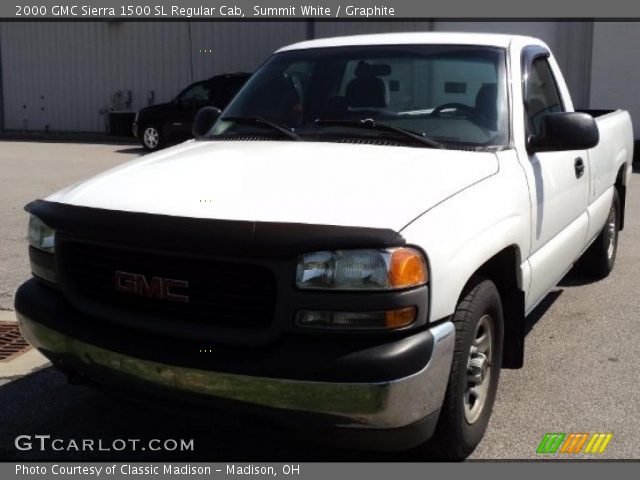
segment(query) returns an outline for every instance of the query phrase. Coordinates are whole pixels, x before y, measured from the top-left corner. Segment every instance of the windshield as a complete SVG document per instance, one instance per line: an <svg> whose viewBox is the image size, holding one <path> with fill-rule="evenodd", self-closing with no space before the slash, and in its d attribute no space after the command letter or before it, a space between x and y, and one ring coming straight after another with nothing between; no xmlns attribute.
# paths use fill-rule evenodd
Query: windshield
<svg viewBox="0 0 640 480"><path fill-rule="evenodd" d="M226 110L213 129L212 135L255 135L282 138L283 134L258 122L238 121L246 118L266 120L291 130L305 140L343 141L349 137L376 139L380 137L391 138L399 142L412 140L407 136L399 135L399 128L426 138L445 146L497 147L505 146L508 140L505 59L504 49L490 47L431 45L383 45L292 50L275 54L257 71Z"/></svg>

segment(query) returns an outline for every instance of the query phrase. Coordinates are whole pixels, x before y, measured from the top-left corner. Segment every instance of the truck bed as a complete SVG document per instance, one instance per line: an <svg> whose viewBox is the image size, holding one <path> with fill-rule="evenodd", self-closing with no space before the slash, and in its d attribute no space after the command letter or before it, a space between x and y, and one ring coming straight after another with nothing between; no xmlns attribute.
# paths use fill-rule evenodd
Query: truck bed
<svg viewBox="0 0 640 480"><path fill-rule="evenodd" d="M600 139L598 145L588 151L589 162L593 172L594 181L591 187L590 201L595 200L612 186L616 181L620 166L625 165L629 167L632 161L634 144L633 139L633 132L630 114L624 110L580 110L594 116L599 129Z"/></svg>

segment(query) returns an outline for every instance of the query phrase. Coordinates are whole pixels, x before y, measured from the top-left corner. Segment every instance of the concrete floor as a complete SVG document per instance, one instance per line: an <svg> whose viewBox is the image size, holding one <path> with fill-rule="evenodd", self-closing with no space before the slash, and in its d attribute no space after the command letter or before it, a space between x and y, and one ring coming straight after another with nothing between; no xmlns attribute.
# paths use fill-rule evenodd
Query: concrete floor
<svg viewBox="0 0 640 480"><path fill-rule="evenodd" d="M55 191L136 157L143 153L142 149L130 144L115 145L33 142L0 141L0 226L0 306L0 310L12 310L14 293L18 285L30 275L27 253L26 239L28 216L23 210L23 206L33 200L45 197Z"/></svg>

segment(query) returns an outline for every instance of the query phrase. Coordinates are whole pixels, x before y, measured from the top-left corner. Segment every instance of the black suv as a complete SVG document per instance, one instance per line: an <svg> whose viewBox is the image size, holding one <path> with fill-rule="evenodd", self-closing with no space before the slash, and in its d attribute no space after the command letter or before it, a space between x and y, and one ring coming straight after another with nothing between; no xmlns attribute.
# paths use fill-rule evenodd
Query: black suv
<svg viewBox="0 0 640 480"><path fill-rule="evenodd" d="M139 139L146 150L154 151L164 147L169 142L181 141L191 137L192 124L196 113L202 106L214 106L220 109L224 109L237 92L244 84L251 74L245 73L232 73L215 76L192 84L183 90L170 102L151 106L141 109L136 116L133 125L133 135Z"/></svg>

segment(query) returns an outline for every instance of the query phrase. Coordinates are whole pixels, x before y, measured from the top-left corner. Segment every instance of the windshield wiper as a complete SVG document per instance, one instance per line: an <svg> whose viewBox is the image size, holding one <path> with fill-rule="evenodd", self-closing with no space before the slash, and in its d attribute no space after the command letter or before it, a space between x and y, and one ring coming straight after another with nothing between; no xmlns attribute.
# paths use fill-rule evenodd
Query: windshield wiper
<svg viewBox="0 0 640 480"><path fill-rule="evenodd" d="M424 145L433 148L444 148L443 144L426 136L410 130L392 126L387 124L377 122L373 119L367 118L369 119L355 120L343 120L315 119L315 125L336 126L341 126L361 128L373 130L385 131L400 134Z"/></svg>
<svg viewBox="0 0 640 480"><path fill-rule="evenodd" d="M298 141L302 140L301 136L295 133L286 127L285 127L267 119L260 117L242 117L228 116L221 119L221 120L226 121L232 121L238 123L242 123L247 125L258 126L265 126L270 128L276 130L289 138L293 140Z"/></svg>

